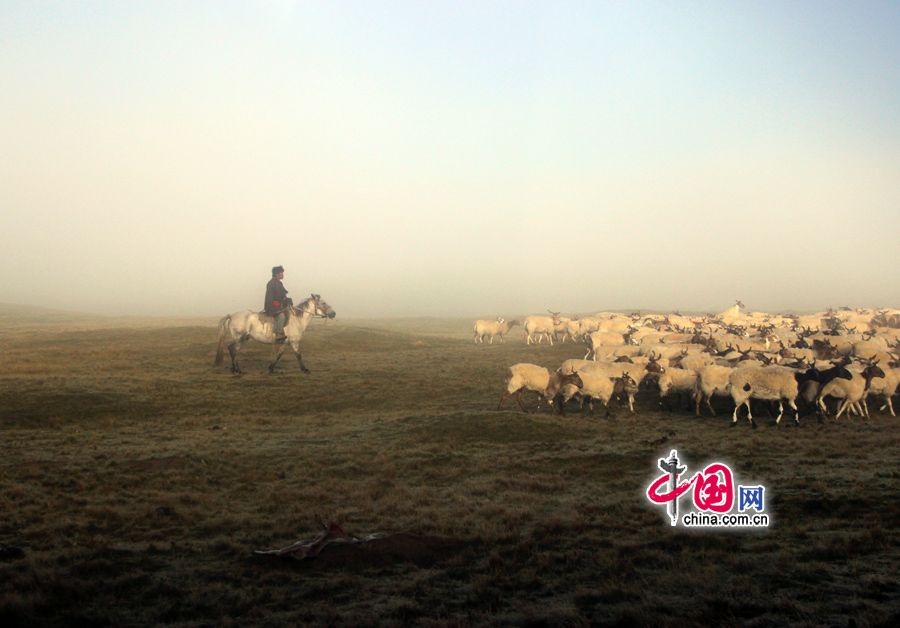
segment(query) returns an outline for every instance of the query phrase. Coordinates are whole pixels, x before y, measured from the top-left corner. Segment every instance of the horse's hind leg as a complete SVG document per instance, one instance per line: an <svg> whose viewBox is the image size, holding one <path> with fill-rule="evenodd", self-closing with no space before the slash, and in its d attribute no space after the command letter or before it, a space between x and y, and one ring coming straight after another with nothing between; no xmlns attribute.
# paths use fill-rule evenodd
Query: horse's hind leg
<svg viewBox="0 0 900 628"><path fill-rule="evenodd" d="M232 364L232 373L237 374L242 374L238 361L238 356L239 346L237 342L233 342L228 345L228 349Z"/></svg>
<svg viewBox="0 0 900 628"><path fill-rule="evenodd" d="M305 365L303 361L301 352L297 349L295 349L296 356L298 361L301 372L308 374L310 371Z"/></svg>

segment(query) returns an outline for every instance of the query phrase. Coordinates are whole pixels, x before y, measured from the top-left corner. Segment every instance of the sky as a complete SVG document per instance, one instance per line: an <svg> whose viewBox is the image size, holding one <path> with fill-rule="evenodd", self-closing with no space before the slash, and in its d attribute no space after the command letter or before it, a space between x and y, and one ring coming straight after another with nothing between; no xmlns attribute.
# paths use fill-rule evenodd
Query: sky
<svg viewBox="0 0 900 628"><path fill-rule="evenodd" d="M296 300L315 291L342 316L466 316L637 308L721 311L740 298L751 310L816 310L831 306L898 307L900 255L900 2L659 2L389 1L375 2L212 1L56 2L3 0L0 14L0 302L113 314L216 315L261 306L272 265L285 266L285 285Z"/></svg>

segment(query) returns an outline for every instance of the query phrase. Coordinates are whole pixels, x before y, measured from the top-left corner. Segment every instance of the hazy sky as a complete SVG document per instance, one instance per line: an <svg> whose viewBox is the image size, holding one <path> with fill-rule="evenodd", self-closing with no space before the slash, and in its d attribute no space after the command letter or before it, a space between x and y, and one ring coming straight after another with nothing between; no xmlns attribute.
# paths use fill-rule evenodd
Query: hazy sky
<svg viewBox="0 0 900 628"><path fill-rule="evenodd" d="M900 306L900 2L483 2L220 2L51 2L3 0L0 14L0 301L123 314L218 314L261 306L271 265L286 266L285 284L295 298L317 291L342 315L473 315L622 308L723 309L739 297L752 309L816 309L831 305Z"/></svg>

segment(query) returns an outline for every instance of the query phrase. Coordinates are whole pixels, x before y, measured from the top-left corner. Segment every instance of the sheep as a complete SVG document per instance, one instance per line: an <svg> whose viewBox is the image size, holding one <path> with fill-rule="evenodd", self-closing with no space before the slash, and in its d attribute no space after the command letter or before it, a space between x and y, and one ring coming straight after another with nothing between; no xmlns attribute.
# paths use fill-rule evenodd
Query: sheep
<svg viewBox="0 0 900 628"><path fill-rule="evenodd" d="M691 342L695 335L692 333L668 333L661 336L659 342L663 344L685 344Z"/></svg>
<svg viewBox="0 0 900 628"><path fill-rule="evenodd" d="M483 337L488 336L491 338L489 344L492 344L495 336L499 337L501 343L503 343L503 337L510 329L518 324L517 320L506 321L501 317L494 321L480 319L475 321L474 326L474 339L476 344L480 343L483 344Z"/></svg>
<svg viewBox="0 0 900 628"><path fill-rule="evenodd" d="M594 331L598 331L603 323L601 319L591 316L578 319L578 326L577 335L584 336Z"/></svg>
<svg viewBox="0 0 900 628"><path fill-rule="evenodd" d="M889 348L887 341L882 337L871 337L870 339L862 340L853 343L850 354L860 359L871 359L878 354L887 352Z"/></svg>
<svg viewBox="0 0 900 628"><path fill-rule="evenodd" d="M870 383L868 394L870 396L880 395L884 397L885 403L879 410L889 409L892 416L896 417L892 403L892 397L897 391L900 380L900 368L884 368L884 377L877 377L872 379Z"/></svg>
<svg viewBox="0 0 900 628"><path fill-rule="evenodd" d="M839 399L843 399L834 418L836 421L849 406L854 405L859 411L859 404L862 403L862 414L869 419L869 414L866 399L873 378L885 377L884 371L877 366L878 360L866 364L864 369L860 372L854 373L851 380L835 379L822 386L817 397L817 404L827 417L827 408L824 401L826 397L831 396Z"/></svg>
<svg viewBox="0 0 900 628"><path fill-rule="evenodd" d="M659 344L655 345L641 345L640 350L641 354L647 356L654 355L663 358L673 359L687 351L687 354L700 352L706 349L705 345L695 344Z"/></svg>
<svg viewBox="0 0 900 628"><path fill-rule="evenodd" d="M578 366L576 360L566 360L560 369L576 367L576 371L580 376L586 371L596 374L605 373L607 377L613 378L626 371L638 387L646 376L651 373L656 374L661 373L664 369L657 362L652 361L645 365L613 362L602 362L582 361L585 363ZM567 390L563 397L563 402L568 402L578 391ZM628 394L629 407L634 413L634 390Z"/></svg>
<svg viewBox="0 0 900 628"><path fill-rule="evenodd" d="M698 374L694 371L677 368L668 368L663 373L659 374L658 383L660 399L667 397L673 393L677 393L680 400L683 393L689 394L692 399L696 397L697 391Z"/></svg>
<svg viewBox="0 0 900 628"><path fill-rule="evenodd" d="M600 324L595 331L604 331L624 334L634 329L633 320L629 317L614 314L605 319L601 319Z"/></svg>
<svg viewBox="0 0 900 628"><path fill-rule="evenodd" d="M581 334L581 320L577 319L567 319L565 322L565 334L572 339L573 342L575 342Z"/></svg>
<svg viewBox="0 0 900 628"><path fill-rule="evenodd" d="M829 382L837 378L848 380L852 379L852 374L846 367L850 360L846 360L827 368L805 368L798 377L798 401L802 402L807 408L811 405L815 406L818 394L822 387Z"/></svg>
<svg viewBox="0 0 900 628"><path fill-rule="evenodd" d="M783 413L783 401L786 400L795 413L794 422L799 425L799 414L795 401L798 394L798 383L795 370L779 366L764 366L751 368L736 369L731 373L729 380L731 395L735 405L732 427L737 424L739 408L743 405L747 405L748 413L748 419L752 427L756 427L750 407L750 398L779 401L779 413L776 419L776 425L780 424Z"/></svg>
<svg viewBox="0 0 900 628"><path fill-rule="evenodd" d="M700 353L687 354L676 361L680 363L680 368L687 370L698 372L705 366L713 364L713 358L711 354L704 352L698 352Z"/></svg>
<svg viewBox="0 0 900 628"><path fill-rule="evenodd" d="M510 367L505 389L501 395L497 410L500 410L506 399L513 394L516 394L516 400L522 411L527 412L522 397L523 389L537 392L542 401L550 399L552 408L552 401L564 386L571 385L580 387L581 383L580 377L577 373L565 374L550 371L543 367L528 363L517 363ZM559 408L562 414L562 403Z"/></svg>
<svg viewBox="0 0 900 628"><path fill-rule="evenodd" d="M566 337L571 338L573 344L576 340L575 336L569 333L569 327L572 322L572 319L565 317L559 317L558 322L554 317L554 330L553 335L554 339L559 339L560 333L562 337L561 343L565 343Z"/></svg>
<svg viewBox="0 0 900 628"><path fill-rule="evenodd" d="M596 365L591 365L578 372L582 384L577 388L581 395L589 399L589 410L593 413L593 400L599 400L603 402L606 409L606 417L610 416L609 400L616 394L625 394L629 401L629 409L633 414L633 397L638 385L626 371L622 371L619 377L612 376L604 369L590 368ZM565 398L560 400L561 405Z"/></svg>
<svg viewBox="0 0 900 628"><path fill-rule="evenodd" d="M635 356L627 358L634 364L638 364L646 366L652 362L665 369L669 368L671 363L669 359L665 358L658 358L655 356ZM618 356L614 361L618 362L628 356Z"/></svg>
<svg viewBox="0 0 900 628"><path fill-rule="evenodd" d="M569 374L577 372L581 367L594 363L590 360L573 358L574 359L568 359L564 361L557 371L562 374Z"/></svg>
<svg viewBox="0 0 900 628"><path fill-rule="evenodd" d="M811 363L815 361L816 355L813 349L792 347L785 347L779 352L782 358L801 360Z"/></svg>
<svg viewBox="0 0 900 628"><path fill-rule="evenodd" d="M695 413L697 417L701 416L700 407L701 401L705 400L712 416L717 416L711 404L711 399L713 395L724 396L730 395L730 376L734 369L730 367L712 364L701 368L698 373L697 395L695 397Z"/></svg>
<svg viewBox="0 0 900 628"><path fill-rule="evenodd" d="M609 347L614 347L623 346L627 343L624 335L616 332L594 331L587 336L588 351L585 355L585 360L593 354L595 360L597 349L602 346Z"/></svg>
<svg viewBox="0 0 900 628"><path fill-rule="evenodd" d="M556 330L556 324L561 322L560 312L551 312L551 316L536 315L528 316L524 319L524 328L526 335L526 344L531 344L535 342L540 342L544 335L547 335L551 346L553 345L553 336ZM533 337L537 334L537 340Z"/></svg>
<svg viewBox="0 0 900 628"><path fill-rule="evenodd" d="M645 333L637 333L633 336L641 346L649 346L661 344L661 338L666 334L652 330Z"/></svg>

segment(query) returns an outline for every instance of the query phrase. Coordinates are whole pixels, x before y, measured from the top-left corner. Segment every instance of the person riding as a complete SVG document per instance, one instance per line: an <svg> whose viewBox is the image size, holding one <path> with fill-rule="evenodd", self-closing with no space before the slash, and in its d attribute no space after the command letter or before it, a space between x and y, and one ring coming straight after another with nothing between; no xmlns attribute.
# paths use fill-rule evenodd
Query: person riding
<svg viewBox="0 0 900 628"><path fill-rule="evenodd" d="M283 342L285 338L284 327L287 321L288 313L287 309L293 304L291 298L287 296L288 292L283 286L282 281L284 274L284 268L280 265L272 268L272 279L267 283L264 310L268 314L274 317L274 329L276 340Z"/></svg>

